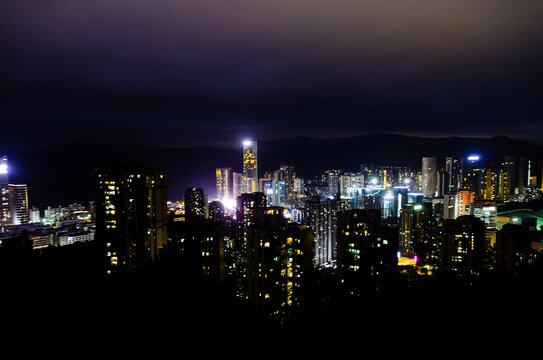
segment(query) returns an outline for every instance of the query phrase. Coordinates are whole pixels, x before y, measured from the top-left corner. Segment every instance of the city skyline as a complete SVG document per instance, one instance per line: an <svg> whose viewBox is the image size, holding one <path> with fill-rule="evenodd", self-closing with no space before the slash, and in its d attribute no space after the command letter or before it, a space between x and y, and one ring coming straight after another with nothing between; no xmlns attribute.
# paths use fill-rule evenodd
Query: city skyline
<svg viewBox="0 0 543 360"><path fill-rule="evenodd" d="M174 182L169 188L170 200L182 199L184 188L197 185L203 188L211 197L216 197L216 167L227 167L234 176L229 186L232 193L237 180L238 195L242 186L243 164L237 160L241 155L244 138L239 141L237 148L209 148L201 147L177 149L155 146L134 145L118 143L66 143L55 147L10 153L10 179L15 182L26 183L34 189L33 203L48 206L66 205L75 201L85 203L92 200L92 194L87 190L91 185L75 186L90 168L78 160L83 157L93 165L106 165L112 161L125 162L137 165L145 164L153 166L157 164L166 169ZM393 166L397 164L405 164L422 170L418 157L433 156L439 160L439 168L450 168L446 158L454 155L456 159L476 154L486 166L498 167L507 155L523 156L532 159L533 174L539 173L541 154L540 147L505 137L481 138L467 138L449 137L436 139L385 134L373 134L335 139L325 139L302 137L269 142L259 141L266 150L259 159L260 177L284 164L297 164L297 174L306 179L318 177L327 169L336 167L348 172L356 172L362 162L372 166ZM43 156L58 159L53 162L42 162ZM71 179L68 188L60 185L67 179ZM367 149L375 150L383 144L387 145L368 153ZM440 195L446 189L440 188ZM440 181L441 186L446 182ZM461 166L459 162L455 167Z"/></svg>
<svg viewBox="0 0 543 360"><path fill-rule="evenodd" d="M239 144L236 162L243 172L231 171L237 166L218 167L208 175L214 177L218 198L211 197L196 183L185 189L183 201L171 201L167 194L168 187L173 185L164 169L113 162L93 170L94 200L88 207L75 203L66 208L47 209L42 221L39 209L28 209L28 186L10 184L8 188L10 216L0 230L0 255L3 267L14 267L22 248L35 257L13 277L24 279L25 273L37 279L33 269L40 269L43 283L56 283L51 271L57 271L62 279L111 279L120 290L143 274L157 284L172 281L184 289L179 292L195 291L199 295L202 287L211 286L221 302L209 307L190 306L205 313L234 304L255 312L249 319L265 325L298 326L321 321L349 321L350 317L343 310L367 317L364 302L375 300L384 304L410 296L425 296L425 283L448 287L461 297L476 291L494 291L508 286L508 276L524 281L539 281L531 275L538 270L543 248L543 165L534 172L531 157L505 155L500 163L486 162L481 154L471 152L462 156L419 157L415 168L398 162L388 166L360 163L357 170L337 168L323 170L320 176L308 179L300 178L295 165L284 162L273 168L258 166L257 141L246 139ZM4 183L9 180L9 159L4 155L1 169ZM51 262L60 259L70 266L60 270ZM492 295L481 293L481 300ZM527 206L539 206L531 210Z"/></svg>
<svg viewBox="0 0 543 360"><path fill-rule="evenodd" d="M531 332L541 314L543 267L543 71L543 1L404 0L95 0L51 0L47 1L5 1L0 4L0 264L3 294L0 309L37 334L50 333L63 340L68 332L86 340L78 328L106 335L89 343L120 345L113 335L137 331L152 345L150 335L169 336L187 330L207 342L211 333L236 335L240 346L254 333L271 347L283 346L259 330L270 329L303 351L305 346L283 329L354 335L371 343L372 337L403 343L402 352L417 348L428 335L457 340L466 334L498 329L508 336ZM60 326L42 331L33 325Z"/></svg>

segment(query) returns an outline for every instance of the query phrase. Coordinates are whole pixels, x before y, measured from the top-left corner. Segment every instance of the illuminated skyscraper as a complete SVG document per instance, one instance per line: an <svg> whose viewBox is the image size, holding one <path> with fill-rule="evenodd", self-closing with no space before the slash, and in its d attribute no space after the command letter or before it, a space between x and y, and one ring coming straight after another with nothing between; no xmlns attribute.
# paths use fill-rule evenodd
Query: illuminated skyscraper
<svg viewBox="0 0 543 360"><path fill-rule="evenodd" d="M252 193L258 191L258 178L257 155L257 142L255 141L247 140L243 142L243 167L244 193Z"/></svg>
<svg viewBox="0 0 543 360"><path fill-rule="evenodd" d="M305 224L312 230L315 235L315 259L317 266L333 263L336 259L337 214L340 211L350 210L350 204L347 200L338 199L321 201L317 198L305 202L305 209L306 213L304 217Z"/></svg>
<svg viewBox="0 0 543 360"><path fill-rule="evenodd" d="M484 179L483 200L509 200L510 190L509 173L499 169L485 169L484 174Z"/></svg>
<svg viewBox="0 0 543 360"><path fill-rule="evenodd" d="M473 203L474 199L474 192L466 190L458 191L455 197L455 218L459 217L460 216L466 215L466 207L472 203Z"/></svg>
<svg viewBox="0 0 543 360"><path fill-rule="evenodd" d="M10 220L9 195L9 188L8 167L8 163L7 156L3 156L0 160L0 226L9 224Z"/></svg>
<svg viewBox="0 0 543 360"><path fill-rule="evenodd" d="M461 181L460 177L461 167L460 169L461 164L459 160L452 157L446 157L445 173L447 177L447 188L444 192L453 192L457 190L460 186Z"/></svg>
<svg viewBox="0 0 543 360"><path fill-rule="evenodd" d="M26 184L9 184L9 204L11 220L11 224L15 225L28 224L29 222L28 192Z"/></svg>
<svg viewBox="0 0 543 360"><path fill-rule="evenodd" d="M482 168L479 155L469 155L466 159L462 161L462 189L472 191L476 199L482 199L484 194L485 182L485 170Z"/></svg>
<svg viewBox="0 0 543 360"><path fill-rule="evenodd" d="M432 215L432 209L428 204L422 203L405 204L401 210L400 245L399 250L402 256L407 257L417 256L418 260L426 265L436 265L437 251L435 237L435 231L437 223Z"/></svg>
<svg viewBox="0 0 543 360"><path fill-rule="evenodd" d="M232 198L233 181L232 168L216 168L216 173L217 198L220 202L221 201L226 198Z"/></svg>
<svg viewBox="0 0 543 360"><path fill-rule="evenodd" d="M285 181L285 185L286 201L290 201L295 199L294 182L296 174L295 173L295 165L281 164L279 170L281 175L278 180Z"/></svg>
<svg viewBox="0 0 543 360"><path fill-rule="evenodd" d="M434 157L422 157L422 191L425 197L431 197L435 196L436 191L437 187L437 159Z"/></svg>
<svg viewBox="0 0 543 360"><path fill-rule="evenodd" d="M509 193L514 195L516 187L518 189L518 177L517 166L518 168L516 156L506 155L502 164L502 168L504 172L508 173L509 183L510 189Z"/></svg>
<svg viewBox="0 0 543 360"><path fill-rule="evenodd" d="M120 164L116 164L111 166L95 169L95 187L96 239L100 245L105 257L105 271L112 272L127 269L132 269L152 264L158 257L159 251L167 243L167 192L165 175L162 170L143 167L136 167Z"/></svg>
<svg viewBox="0 0 543 360"><path fill-rule="evenodd" d="M264 184L264 191L262 191L266 194L267 200L267 206L285 207L286 203L286 182L277 180L267 180Z"/></svg>
<svg viewBox="0 0 543 360"><path fill-rule="evenodd" d="M502 170L500 173L499 178L499 195L498 199L506 201L510 199L510 175L509 173Z"/></svg>

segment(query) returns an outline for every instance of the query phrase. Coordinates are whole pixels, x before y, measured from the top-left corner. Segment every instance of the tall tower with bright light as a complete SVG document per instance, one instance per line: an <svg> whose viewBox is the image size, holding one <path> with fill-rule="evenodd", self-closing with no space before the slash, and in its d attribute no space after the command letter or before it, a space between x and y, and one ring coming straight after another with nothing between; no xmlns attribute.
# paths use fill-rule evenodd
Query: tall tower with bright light
<svg viewBox="0 0 543 360"><path fill-rule="evenodd" d="M257 141L245 140L243 143L243 172L244 182L243 191L246 193L252 193L258 191L258 179L257 156Z"/></svg>
<svg viewBox="0 0 543 360"><path fill-rule="evenodd" d="M7 156L2 156L0 159L0 226L7 225L10 220L9 192L8 164Z"/></svg>

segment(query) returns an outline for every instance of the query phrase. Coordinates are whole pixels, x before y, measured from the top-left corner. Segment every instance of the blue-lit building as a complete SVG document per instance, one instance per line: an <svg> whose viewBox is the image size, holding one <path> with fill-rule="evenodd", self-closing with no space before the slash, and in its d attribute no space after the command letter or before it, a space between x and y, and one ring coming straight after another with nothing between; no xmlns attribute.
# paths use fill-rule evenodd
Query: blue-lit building
<svg viewBox="0 0 543 360"><path fill-rule="evenodd" d="M287 193L286 192L286 182L278 180L272 180L263 182L263 190L266 195L266 200L267 206L271 206L284 207L286 206Z"/></svg>

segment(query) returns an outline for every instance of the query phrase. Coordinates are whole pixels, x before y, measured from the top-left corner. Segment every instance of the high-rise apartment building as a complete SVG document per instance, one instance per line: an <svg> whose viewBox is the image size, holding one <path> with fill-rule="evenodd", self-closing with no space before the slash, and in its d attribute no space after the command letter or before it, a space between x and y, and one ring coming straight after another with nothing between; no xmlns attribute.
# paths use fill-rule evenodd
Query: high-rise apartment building
<svg viewBox="0 0 543 360"><path fill-rule="evenodd" d="M437 158L433 157L422 157L422 192L425 197L434 197L437 189Z"/></svg>
<svg viewBox="0 0 543 360"><path fill-rule="evenodd" d="M397 234L396 230L391 227L381 225L380 211L376 210L365 210L358 209L339 212L337 220L337 271L343 287L348 295L358 296L378 293L386 289L394 277L397 271L398 260L396 252L398 247Z"/></svg>
<svg viewBox="0 0 543 360"><path fill-rule="evenodd" d="M340 186L339 184L340 192L339 190L341 196L354 196L362 193L362 189L364 188L364 175L361 173L357 173L347 172L340 175Z"/></svg>
<svg viewBox="0 0 543 360"><path fill-rule="evenodd" d="M262 216L256 224L250 227L247 234L247 266L248 298L250 302L254 304L258 312L262 315L279 320L288 319L293 313L304 305L307 284L307 280L314 268L313 248L314 244L313 233L303 225L288 223L281 213Z"/></svg>
<svg viewBox="0 0 543 360"><path fill-rule="evenodd" d="M416 203L404 205L401 211L400 236L400 245L399 250L402 257L412 257L417 256L419 262L424 265L437 266L437 256L438 250L436 246L436 232L437 224L432 212L430 204Z"/></svg>
<svg viewBox="0 0 543 360"><path fill-rule="evenodd" d="M456 217L456 194L454 193L447 193L449 194L444 194L443 199L443 219L455 219Z"/></svg>
<svg viewBox="0 0 543 360"><path fill-rule="evenodd" d="M324 201L317 199L313 199L305 202L305 209L306 213L304 217L305 224L314 232L316 245L315 250L315 259L317 265L324 265L329 264L336 260L336 247L337 225L337 213L340 211L349 210L350 206L349 202L339 199L328 199Z"/></svg>
<svg viewBox="0 0 543 360"><path fill-rule="evenodd" d="M110 166L95 169L94 176L95 194L96 230L95 240L99 242L105 257L105 269L107 273L142 267L151 264L157 260L159 252L167 241L167 188L165 175L162 170L122 164L115 164Z"/></svg>
<svg viewBox="0 0 543 360"><path fill-rule="evenodd" d="M510 175L509 173L502 170L500 173L499 177L498 194L498 199L501 200L505 201L510 200Z"/></svg>
<svg viewBox="0 0 543 360"><path fill-rule="evenodd" d="M236 202L236 223L237 231L233 242L231 251L233 255L228 265L229 268L235 269L234 274L234 280L236 284L236 296L244 299L247 295L247 232L252 225L261 217L265 214L266 208L266 194L259 192L245 193L237 197Z"/></svg>
<svg viewBox="0 0 543 360"><path fill-rule="evenodd" d="M517 157L512 155L505 155L502 164L502 170L507 173L508 173L509 177L510 189L510 194L514 194L516 189L518 189L518 164Z"/></svg>
<svg viewBox="0 0 543 360"><path fill-rule="evenodd" d="M441 271L447 273L461 274L467 276L479 276L484 269L485 261L487 255L485 243L485 227L483 221L476 217L471 215L460 216L454 220L444 220L442 227L441 256Z"/></svg>
<svg viewBox="0 0 543 360"><path fill-rule="evenodd" d="M277 207L285 207L287 198L286 186L286 182L281 180L266 180L263 184L263 191L266 195L267 199L267 205Z"/></svg>
<svg viewBox="0 0 543 360"><path fill-rule="evenodd" d="M216 168L216 179L217 195L217 199L220 201L227 198L232 198L233 184L233 177L232 168Z"/></svg>
<svg viewBox="0 0 543 360"><path fill-rule="evenodd" d="M294 183L296 175L295 170L295 166L291 164L281 164L278 171L279 173L279 178L275 180L285 181L285 194L286 198L285 199L287 203L295 199L296 195L294 188Z"/></svg>
<svg viewBox="0 0 543 360"><path fill-rule="evenodd" d="M185 213L185 217L187 221L193 221L204 220L206 217L207 209L207 205L206 198L204 194L204 190L201 188L191 187L186 189L184 193Z"/></svg>
<svg viewBox="0 0 543 360"><path fill-rule="evenodd" d="M503 170L499 169L484 169L484 177L483 200L509 200L510 196L510 178L509 173Z"/></svg>
<svg viewBox="0 0 543 360"><path fill-rule="evenodd" d="M334 196L340 193L340 175L343 171L336 169L329 169L325 171L325 175L327 180L328 188L328 193L330 196Z"/></svg>
<svg viewBox="0 0 543 360"><path fill-rule="evenodd" d="M458 191L455 196L455 218L459 217L460 216L466 215L466 207L472 203L475 199L474 193L473 191L465 190L461 190L463 191Z"/></svg>
<svg viewBox="0 0 543 360"><path fill-rule="evenodd" d="M241 173L233 172L232 177L232 198L235 199L242 194L245 193L244 188L245 180L244 182L244 177L243 173Z"/></svg>
<svg viewBox="0 0 543 360"><path fill-rule="evenodd" d="M26 184L9 184L9 204L10 212L11 224L15 225L28 224L29 222L28 190Z"/></svg>
<svg viewBox="0 0 543 360"><path fill-rule="evenodd" d="M482 199L484 195L485 181L485 169L482 167L480 155L471 155L463 159L462 164L462 171L461 169L462 179L461 188L464 190L468 190L474 193L475 199Z"/></svg>
<svg viewBox="0 0 543 360"><path fill-rule="evenodd" d="M461 162L457 159L452 156L446 158L445 169L445 173L447 178L446 183L446 188L445 193L449 192L453 192L457 190L461 187Z"/></svg>
<svg viewBox="0 0 543 360"><path fill-rule="evenodd" d="M243 178L244 184L242 193L251 193L258 192L258 177L257 154L257 142L255 141L247 140L243 142Z"/></svg>
<svg viewBox="0 0 543 360"><path fill-rule="evenodd" d="M208 205L208 218L209 218L211 222L222 222L225 216L225 207L223 203L221 201L215 200L216 201L211 201Z"/></svg>
<svg viewBox="0 0 543 360"><path fill-rule="evenodd" d="M236 219L240 233L244 233L248 228L248 227L254 223L257 217L263 215L265 211L266 207L266 194L259 192L253 193L240 195L237 199L236 212Z"/></svg>

